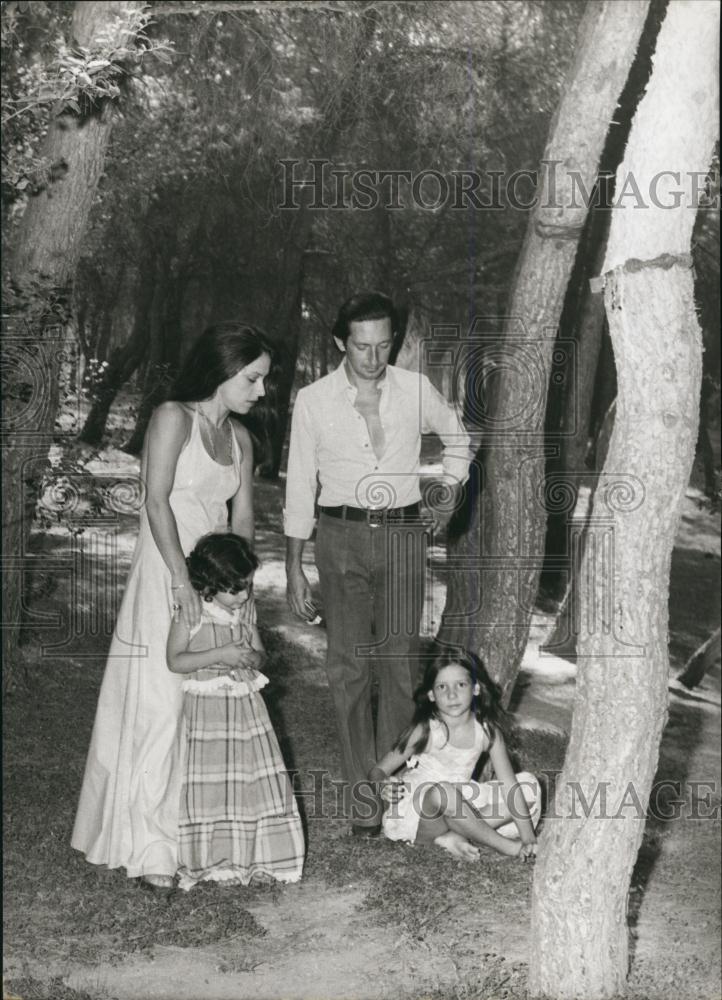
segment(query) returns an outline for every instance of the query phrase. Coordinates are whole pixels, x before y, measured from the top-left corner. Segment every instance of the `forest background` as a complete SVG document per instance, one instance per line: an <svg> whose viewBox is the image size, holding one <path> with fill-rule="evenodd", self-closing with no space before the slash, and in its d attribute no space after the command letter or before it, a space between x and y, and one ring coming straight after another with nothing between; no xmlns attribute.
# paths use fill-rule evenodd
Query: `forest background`
<svg viewBox="0 0 722 1000"><path fill-rule="evenodd" d="M663 2L619 4L615 36L603 19L607 4L493 1L486 3L7 3L3 5L4 397L6 611L3 634L8 682L22 683L39 622L37 604L53 588L36 527L65 531L66 556L76 551L89 525L112 524L138 507L138 487L111 474L99 478L93 464L109 443L137 455L149 417L194 337L214 320L241 316L270 330L282 351L277 407L281 417L258 472L270 482L281 473L293 389L324 374L339 360L328 334L339 302L360 287L379 287L405 306L406 332L398 363L425 370L447 396L460 404L482 450L465 509L451 525L447 609L441 633L492 653L508 698L520 669L534 606L560 615L548 645L572 659L576 653L575 563L569 552L579 501L598 486L614 423L617 371L601 290L589 285L601 272L615 197L614 176L652 70L652 56L669 7ZM718 168L710 148L704 210L697 213L692 247L695 303L704 343L695 485L711 510L719 492L719 339ZM579 163L581 209L572 217L538 218L544 166L561 142L568 151L590 145L579 66L588 47L605 51L613 87L599 147ZM475 575L465 567L484 550L508 553L506 507L517 517L519 485L484 434L510 415L513 430L536 431L550 447L534 454L542 468L522 506L533 533L521 540L536 560L527 577L510 579L508 566ZM545 305L520 332L514 297L529 266L531 228L562 250L567 262L552 282L542 266L526 286L527 300ZM483 623L496 613L499 593L511 627L490 640ZM74 641L92 631L87 620L72 625ZM492 495L480 500L485 468ZM104 625L113 613L104 596ZM556 302L544 301L556 281ZM554 133L561 119L569 134Z"/></svg>

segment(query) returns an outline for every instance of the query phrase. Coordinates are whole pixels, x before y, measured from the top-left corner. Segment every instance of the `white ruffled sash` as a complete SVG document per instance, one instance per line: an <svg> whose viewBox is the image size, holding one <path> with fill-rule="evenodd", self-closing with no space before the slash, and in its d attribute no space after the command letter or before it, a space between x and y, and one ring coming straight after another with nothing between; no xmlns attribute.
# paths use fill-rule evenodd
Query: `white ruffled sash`
<svg viewBox="0 0 722 1000"><path fill-rule="evenodd" d="M181 689L185 692L203 696L208 695L228 694L234 697L246 696L252 692L260 690L269 683L269 678L261 672L254 671L254 677L249 681L237 681L227 675L222 675L206 680L200 680L188 679L183 682Z"/></svg>

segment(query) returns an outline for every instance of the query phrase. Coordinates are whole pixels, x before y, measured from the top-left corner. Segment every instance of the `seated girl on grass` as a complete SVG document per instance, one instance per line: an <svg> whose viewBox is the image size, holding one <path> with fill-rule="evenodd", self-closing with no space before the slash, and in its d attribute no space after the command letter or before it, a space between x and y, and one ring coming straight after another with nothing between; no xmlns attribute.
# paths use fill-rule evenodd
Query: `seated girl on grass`
<svg viewBox="0 0 722 1000"><path fill-rule="evenodd" d="M490 678L481 659L468 652L442 651L426 668L423 681L414 696L416 708L412 723L401 735L394 748L369 772L369 780L379 783L382 797L390 804L382 819L383 831L387 838L412 843L435 843L463 860L479 859L481 845L525 861L536 856L535 828L540 814L541 801L539 784L534 776L526 772L514 775L500 727L504 716L499 687ZM470 780L480 757L487 751L497 780L483 783Z"/></svg>
<svg viewBox="0 0 722 1000"><path fill-rule="evenodd" d="M190 582L202 599L201 623L190 631L177 614L168 635L167 658L170 670L187 675L184 682L185 762L180 808L178 855L180 887L186 889L207 880L246 886L251 880L293 882L300 878L304 857L304 838L295 799L265 704L258 692L269 680L257 669L266 657L256 623L252 584L258 561L245 540L231 533L207 535L199 541L187 559Z"/></svg>

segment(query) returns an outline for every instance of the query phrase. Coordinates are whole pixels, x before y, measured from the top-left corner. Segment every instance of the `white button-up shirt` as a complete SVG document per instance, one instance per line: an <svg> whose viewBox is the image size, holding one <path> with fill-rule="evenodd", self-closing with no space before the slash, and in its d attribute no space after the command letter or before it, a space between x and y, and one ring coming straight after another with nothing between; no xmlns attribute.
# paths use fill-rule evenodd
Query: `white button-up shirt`
<svg viewBox="0 0 722 1000"><path fill-rule="evenodd" d="M379 415L385 438L385 449L380 459L375 455L365 418L354 406L357 389L349 382L343 361L336 370L298 392L293 413L287 474L284 533L293 538L308 539L313 531L315 498L320 481L319 506L349 506L373 509L401 507L420 501L420 451L422 434L432 432L438 435L444 445L443 464L446 481L452 484L466 482L470 460L469 438L454 409L435 388L425 375L389 365L380 384Z"/></svg>

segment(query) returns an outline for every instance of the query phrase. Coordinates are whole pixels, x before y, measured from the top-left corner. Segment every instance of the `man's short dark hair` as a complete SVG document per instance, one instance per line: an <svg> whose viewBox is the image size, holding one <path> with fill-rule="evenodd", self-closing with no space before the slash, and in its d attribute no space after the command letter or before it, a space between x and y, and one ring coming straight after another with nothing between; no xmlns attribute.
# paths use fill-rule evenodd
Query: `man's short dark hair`
<svg viewBox="0 0 722 1000"><path fill-rule="evenodd" d="M355 295L346 300L339 309L337 318L332 330L332 336L345 344L350 334L350 323L355 322L388 318L391 323L392 333L395 339L399 333L399 314L391 299L382 293L378 292L363 292Z"/></svg>

